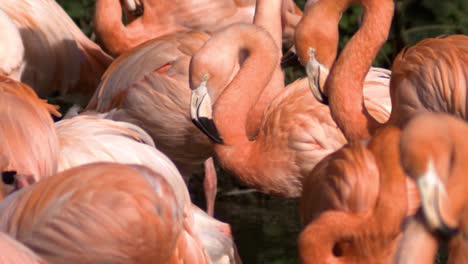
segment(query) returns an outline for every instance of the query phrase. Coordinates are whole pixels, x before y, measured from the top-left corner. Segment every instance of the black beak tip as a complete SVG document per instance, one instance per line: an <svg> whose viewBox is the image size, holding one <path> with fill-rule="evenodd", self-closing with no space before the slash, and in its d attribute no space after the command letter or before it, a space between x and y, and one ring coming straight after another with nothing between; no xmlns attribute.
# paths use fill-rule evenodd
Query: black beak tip
<svg viewBox="0 0 468 264"><path fill-rule="evenodd" d="M212 119L202 117L197 120L198 119L192 119L192 121L195 125L196 126L215 143L218 144L224 144L224 143L218 132L216 127Z"/></svg>

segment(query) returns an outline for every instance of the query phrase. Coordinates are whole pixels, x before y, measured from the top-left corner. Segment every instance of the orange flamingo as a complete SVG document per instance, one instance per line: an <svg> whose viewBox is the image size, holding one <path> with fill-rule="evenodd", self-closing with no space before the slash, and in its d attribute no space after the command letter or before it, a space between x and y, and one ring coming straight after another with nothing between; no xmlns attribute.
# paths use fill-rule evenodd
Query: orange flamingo
<svg viewBox="0 0 468 264"><path fill-rule="evenodd" d="M184 239L181 235L182 227L182 210L177 205L172 189L162 176L143 166L105 163L95 163L74 168L45 179L31 186L14 193L1 203L0 229L24 244L49 263L153 263L155 259L162 263L170 263L194 256L193 263L204 263L205 256L201 254L192 255L191 248L183 248Z"/></svg>
<svg viewBox="0 0 468 264"><path fill-rule="evenodd" d="M323 93L322 89L328 76L330 70L336 58L339 38L338 25L342 14L346 9L348 0L331 1L323 0L311 0L306 3L303 15L296 28L295 37L295 47L299 60L306 68L306 72L310 83L310 87L315 98L321 102L326 103L328 99ZM390 113L391 107L390 95L388 88L388 82L382 82L381 79L390 79L391 71L381 68L371 67L368 73L365 77L365 83L371 83L375 80L386 85L365 85L362 89L370 91L364 93L371 99L385 106Z"/></svg>
<svg viewBox="0 0 468 264"><path fill-rule="evenodd" d="M13 264L17 263L26 264L45 264L46 262L39 257L30 250L20 243L16 241L12 238L5 234L0 232L0 252L3 252L0 255L0 262L6 264Z"/></svg>
<svg viewBox="0 0 468 264"><path fill-rule="evenodd" d="M14 65L4 61L0 65L0 72L25 83L33 87L40 97L45 97L58 94L68 100L82 104L87 102L96 88L103 73L110 64L112 59L83 34L61 7L53 0L23 0L19 1L1 1L0 8L14 23L20 36L20 41L17 33L2 39L0 47L8 47L0 51L0 58L10 56L10 63L14 59ZM14 31L9 25L10 30L4 33ZM3 28L4 23L0 20Z"/></svg>
<svg viewBox="0 0 468 264"><path fill-rule="evenodd" d="M282 74L279 68L278 57L281 53L278 49L281 30L279 26L269 25L273 39L264 31L243 24L230 27L214 36L193 56L190 67L190 76L192 92L191 114L194 121L215 143L215 153L222 167L238 177L241 181L262 191L289 197L298 197L301 191L301 178L312 170L316 163L329 153L339 148L346 142L331 118L328 108L318 103L308 91L306 79L297 81L285 88ZM386 121L387 113L383 107L371 101L366 101L378 119ZM269 8L273 18L261 25L267 25L279 20L280 9ZM212 56L212 50L221 51L222 56ZM240 56L241 68L237 71Z"/></svg>
<svg viewBox="0 0 468 264"><path fill-rule="evenodd" d="M131 0L124 1L123 6L121 2L112 0L97 0L96 5L95 16L95 32L110 53L116 56L148 40L172 34L178 31L200 30L206 32L214 32L236 22L252 23L255 11L256 0L238 1L229 0L217 1L200 0L194 1L165 1L143 0L138 3ZM295 26L299 20L302 13L292 0L284 0L283 15L285 25L284 38L285 42L291 44ZM122 7L130 18L127 25L122 24ZM141 17L137 17L133 14L142 13Z"/></svg>
<svg viewBox="0 0 468 264"><path fill-rule="evenodd" d="M38 98L32 89L28 86L6 77L0 76L0 113L2 125L0 127L0 143L1 147L0 156L0 171L2 174L3 181L12 183L14 188L18 188L32 181L36 181L49 176L55 174L57 166L55 158L58 153L58 140L55 133L53 122L50 114L60 116L55 107ZM12 187L0 183L1 188L0 193L0 199L12 191Z"/></svg>
<svg viewBox="0 0 468 264"><path fill-rule="evenodd" d="M466 88L464 83L459 81L466 78L466 36L453 36L422 41L413 47L401 52L394 62L390 90L392 101L392 111L389 121L383 124L372 118L363 103L362 86L374 57L387 36L393 12L393 1L364 1L358 1L363 5L365 14L361 27L348 43L333 66L325 84L325 92L328 96L331 114L347 139L352 141L369 139L371 134L378 138L378 131L399 128L417 111L445 111L464 116L464 106L458 103L464 96ZM390 201L382 206L389 208L394 206L407 208L406 214L394 215L393 209L388 209L390 217L373 214L374 220L368 218L368 221L380 221L387 227L383 230L362 230L361 237L368 233L380 236L379 240L388 246L373 251L356 249L346 250L341 259L345 261L347 257L368 257L367 254L378 256L384 253L390 256L394 254L398 233L401 232L399 225L408 214L413 214L419 203L417 193L412 182L407 179L405 184L396 187L406 191L399 191L408 200ZM401 171L401 165L397 163L399 153L394 151L390 156L378 158L379 153L373 153L375 161L369 160L359 168L362 173L374 174L378 172L380 177L375 179L378 183L366 184L371 186L366 192L373 195L376 184L382 184L382 175L396 170ZM312 237L307 226L301 238L301 253L304 262L313 261L313 254L333 255L333 247L322 249L329 251L318 252L313 247L322 243ZM322 206L314 205L318 200L308 198L302 200L305 210L311 210L302 214L320 218L319 214L326 214L326 209L334 209L333 203L329 202ZM315 188L312 183L320 180L320 174L327 175L333 171L325 165L328 160L316 166L324 170L311 173L305 181L303 194L311 193ZM346 197L350 191L346 186L335 188L331 189L332 197ZM371 139L377 145L382 145L381 149L394 149L393 143L398 141ZM334 221L342 222L346 219L352 218L352 213L344 212L347 208L343 206L339 208L341 216L337 216ZM333 231L325 230L330 240L346 238ZM390 190L381 188L377 199L388 199ZM350 176L344 170L335 177L346 182ZM394 160L393 166L384 167L380 164L387 159ZM373 201L363 195L361 203L369 203ZM348 162L341 162L340 167L353 166ZM316 220L308 219L313 221L308 224L313 231ZM364 243L371 244L374 237L370 236ZM352 2L346 0L344 9ZM369 168L378 167L377 171ZM359 232L354 232L358 238ZM330 195L325 193L317 195Z"/></svg>
<svg viewBox="0 0 468 264"><path fill-rule="evenodd" d="M466 181L464 162L468 154L468 147L465 143L465 136L468 131L467 123L450 115L438 113L425 113L412 118L402 132L400 144L402 165L407 175L416 181L421 195L422 209L425 221L420 218L415 219L416 223L405 231L405 238L400 250L402 253L398 263L411 263L415 261L421 264L418 248L422 248L429 256L425 263L433 263L439 237L432 231L436 231L449 238L449 258L448 263L465 263L468 259L468 242L466 238L468 234L468 197L466 193ZM417 242L418 245L410 246Z"/></svg>
<svg viewBox="0 0 468 264"><path fill-rule="evenodd" d="M207 210L209 214L213 215L216 190L216 175L213 160L209 158L213 153L213 144L189 121L190 106L189 90L187 86L189 61L192 56L211 35L201 31L189 31L151 40L122 55L115 61L104 75L101 83L86 109L101 112L107 112L117 107L117 110L109 114L109 118L133 123L145 129L155 140L157 148L167 155L176 165L186 179L204 162L205 166L205 194L207 198ZM268 27L272 12L264 11L270 9L269 3L264 1L258 1L254 23ZM275 19L277 27L282 28L281 20ZM254 113L259 114L262 108L258 107ZM276 40L281 42L281 32ZM281 10L282 6L280 1L278 8ZM281 13L277 13L277 17L281 18ZM268 95L274 94L274 88ZM282 78L276 80L282 83Z"/></svg>
<svg viewBox="0 0 468 264"><path fill-rule="evenodd" d="M398 245L401 239L401 227L406 217L413 214L418 206L417 197L413 197L414 191L407 186L407 179L400 165L398 142L400 138L400 130L396 127L388 126L378 131L369 142L357 141L351 143L321 161L304 181L304 188L300 202L301 220L306 226L299 236L299 251L302 263L389 263L393 258Z"/></svg>

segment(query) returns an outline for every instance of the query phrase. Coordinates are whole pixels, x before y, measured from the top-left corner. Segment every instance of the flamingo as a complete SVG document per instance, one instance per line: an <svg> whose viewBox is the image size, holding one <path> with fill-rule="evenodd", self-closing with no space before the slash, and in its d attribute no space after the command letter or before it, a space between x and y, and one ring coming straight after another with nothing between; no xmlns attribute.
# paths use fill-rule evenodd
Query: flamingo
<svg viewBox="0 0 468 264"><path fill-rule="evenodd" d="M0 232L0 250L3 254L0 255L0 262L6 264L13 264L17 263L28 264L43 264L47 263L35 254L29 249L9 236L5 234Z"/></svg>
<svg viewBox="0 0 468 264"><path fill-rule="evenodd" d="M7 0L0 3L1 17L8 16L10 22L4 22L4 18L0 20L2 24L2 33L4 25L8 37L2 38L1 45L0 58L10 58L0 64L0 73L25 83L33 87L40 97L46 97L58 94L68 100L82 105L87 102L96 88L102 75L113 59L108 55L97 45L85 36L60 6L54 0L23 0L17 1ZM12 21L16 29L11 26Z"/></svg>
<svg viewBox="0 0 468 264"><path fill-rule="evenodd" d="M1 203L0 229L30 248L48 262L57 263L152 263L157 260L163 264L190 256L190 248L177 247L181 242L182 219L182 209L177 206L174 192L162 176L143 166L106 163L94 163L71 169L50 177L10 195ZM204 255L195 255L194 263L204 263Z"/></svg>
<svg viewBox="0 0 468 264"><path fill-rule="evenodd" d="M215 154L222 167L245 183L263 192L289 197L299 197L302 188L301 178L310 172L317 162L331 152L342 146L346 141L331 118L328 108L319 103L308 91L306 79L299 80L285 87L278 61L279 52L280 27L272 25L269 31L273 39L266 32L244 24L231 26L213 36L193 57L190 66L190 84L192 92L191 116L198 125L215 143ZM372 101L366 101L378 119L386 121L387 113L383 107ZM271 19L263 24L268 25L280 19L280 9L270 8ZM219 51L224 56L212 56L213 49ZM241 57L241 69L237 72L238 58ZM270 1L269 5L280 6L277 2Z"/></svg>
<svg viewBox="0 0 468 264"><path fill-rule="evenodd" d="M55 158L58 153L58 140L56 136L52 119L51 114L60 116L55 106L47 104L44 100L39 99L32 89L28 86L9 78L0 75L0 113L1 117L0 136L0 143L1 147L0 156L0 170L3 180L14 184L12 188L0 182L0 200L16 188L18 188L30 181L37 181L41 179L55 174L57 166Z"/></svg>
<svg viewBox="0 0 468 264"><path fill-rule="evenodd" d="M151 40L122 55L114 61L102 78L102 82L85 110L89 111L108 112L115 108L108 118L134 123L147 131L155 141L158 148L172 160L186 179L204 163L205 171L205 178L204 185L207 204L207 211L211 216L214 211L214 202L216 194L216 177L214 163L210 157L213 153L213 145L208 138L191 123L189 115L190 91L187 86L189 80L188 71L190 59L197 50L210 38L210 34L203 31L192 31L174 34ZM254 23L269 27L270 11L261 11L270 9L269 4L258 0ZM277 26L282 27L281 20L275 19ZM281 1L278 8L282 8ZM277 41L282 41L280 36ZM278 18L282 17L279 12Z"/></svg>
<svg viewBox="0 0 468 264"><path fill-rule="evenodd" d="M464 137L468 131L468 126L463 120L443 113L423 113L411 119L403 130L400 142L401 160L402 166L409 177L416 181L421 195L423 217L414 218L414 224L405 231L405 238L400 248L401 255L397 263L411 263L417 260L419 263L433 263L437 248L437 244L441 239L440 235L444 235L449 241L449 258L448 263L465 263L468 259L468 242L466 238L468 234L468 197L465 192L466 186L465 182L466 178L463 164L466 159L468 147L465 143ZM417 249L422 249L427 253L427 257L421 257ZM426 262L420 262L423 258Z"/></svg>
<svg viewBox="0 0 468 264"><path fill-rule="evenodd" d="M322 160L304 181L304 188L300 202L301 221L306 226L301 233L298 242L301 263L390 263L401 240L401 227L405 219L414 213L419 205L417 198L412 190L407 188L407 178L400 165L398 142L400 138L400 129L394 126L388 126L378 131L368 142L360 141L354 141Z"/></svg>
<svg viewBox="0 0 468 264"><path fill-rule="evenodd" d="M148 40L165 36L182 31L198 30L211 33L237 22L251 23L254 17L256 1L252 0L237 1L233 0L211 1L206 0L188 1L165 1L143 0L139 1L129 0L124 1L104 0L97 0L95 14L95 32L106 48L112 55L116 56L139 45ZM283 15L285 25L284 40L287 45L291 45L295 26L299 20L302 13L292 0L284 0ZM126 25L122 23L122 9L124 9L129 19ZM134 15L139 12L140 17Z"/></svg>
<svg viewBox="0 0 468 264"><path fill-rule="evenodd" d="M389 120L385 123L381 123L372 118L363 103L362 87L366 75L375 56L387 37L393 12L393 1L378 1L364 0L359 2L363 5L365 14L362 25L345 47L338 59L333 65L329 76L325 83L325 92L328 96L331 114L345 136L350 141L367 141L373 135L371 141L380 146L381 152L389 152L399 140L399 135L395 134L395 140L379 140L379 130L400 129L417 111L444 111L464 116L464 106L458 103L465 93L466 85L462 80L466 79L466 40L467 36L454 36L424 40L400 53L394 61L390 90L392 101L392 110ZM388 245L373 251L355 249L346 251L341 259L356 257L369 257L365 254L378 256L386 252L387 260L394 254L401 232L400 225L408 215L413 215L419 205L418 194L413 183L407 177L406 184L397 187L405 191L398 192L407 199L384 203L383 208L389 208L386 217L383 209L382 215L373 214L373 218L366 221L381 221L386 228L382 230L377 228L354 233L356 238L367 233L373 234L364 242L371 245L378 234L381 242ZM305 229L300 241L301 253L304 262L312 261L310 253L319 254L313 247L321 243L310 236L312 232L307 232L308 228L313 230L316 220L329 209L334 213L335 206L330 202L318 208L318 200L305 197L302 201L304 210L311 210L302 214L314 217ZM399 160L399 152L393 151L386 157L380 157L378 152L373 153L374 157L356 169L362 173L379 174L373 178L377 183L365 183L371 187L365 191L372 195L377 184L382 185L384 175L394 171L401 171L401 165L395 160ZM316 165L323 170L311 173L305 181L303 194L309 193L316 188L312 183L321 180L320 175L327 175L333 172L333 167L327 167L326 162L332 162L327 158L323 164ZM335 187L330 194L317 194L334 197L347 197L350 190L345 187ZM351 176L344 169L334 177L346 183ZM387 199L392 190L380 188L376 199ZM342 206L338 208L339 213L349 218L353 218L353 211L346 213L346 207ZM330 247L322 249L327 251L319 253L328 256L336 257ZM331 231L328 239L339 239L344 237ZM396 215L392 207L405 208L404 213ZM370 204L373 200L363 195L361 203ZM389 159L396 161L391 166L383 166L382 163ZM354 166L349 162L341 162L340 167ZM335 221L343 221L344 217L337 217ZM344 2L345 8L351 3ZM360 189L355 186L353 192ZM370 179L372 175L364 176Z"/></svg>

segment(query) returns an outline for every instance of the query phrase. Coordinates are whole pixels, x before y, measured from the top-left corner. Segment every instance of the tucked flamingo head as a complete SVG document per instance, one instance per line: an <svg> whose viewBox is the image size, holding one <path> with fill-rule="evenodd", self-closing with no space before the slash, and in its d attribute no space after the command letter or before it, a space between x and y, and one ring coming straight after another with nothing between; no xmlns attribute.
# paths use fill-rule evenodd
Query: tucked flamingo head
<svg viewBox="0 0 468 264"><path fill-rule="evenodd" d="M457 148L460 142L456 143L457 132L448 124L453 123L459 126L466 126L463 122L445 114L434 114L424 113L413 118L403 130L400 144L401 158L402 165L407 175L416 180L421 197L423 211L428 224L431 228L442 232L449 235L455 233L458 221L457 216L457 209L460 203L456 190L453 185L457 173L461 168L459 162L463 162L463 158ZM448 193L451 189L454 192Z"/></svg>
<svg viewBox="0 0 468 264"><path fill-rule="evenodd" d="M346 0L335 1L317 0L310 0L306 3L304 15L297 25L295 35L295 44L296 50L300 63L306 67L306 72L309 79L311 89L315 98L322 103L329 104L326 97L321 90L325 83L326 79L333 64L336 58L338 48L339 34L338 27L341 16L344 10L349 6L352 1Z"/></svg>
<svg viewBox="0 0 468 264"><path fill-rule="evenodd" d="M0 117L1 121L0 132L0 170L2 177L0 196L6 195L13 190L23 187L42 178L55 174L57 166L56 157L58 153L58 142L50 113L59 114L54 106L48 104L43 100L39 99L31 88L21 83L5 77L0 77Z"/></svg>
<svg viewBox="0 0 468 264"><path fill-rule="evenodd" d="M255 40L257 36L265 37L270 40L274 50L276 47L270 35L265 31L259 27L249 24L238 23L224 29L216 34L204 44L196 54L192 57L189 68L189 74L190 88L192 89L191 102L191 116L194 123L216 143L223 143L213 122L213 106L217 104L218 99L235 77L239 76L240 66L250 57ZM277 50L270 54L276 58ZM257 67L263 67L260 60Z"/></svg>
<svg viewBox="0 0 468 264"><path fill-rule="evenodd" d="M216 143L223 143L212 120L212 106L239 68L239 64L233 59L238 53L227 45L221 45L224 42L222 34L215 34L192 58L189 68L190 75L189 76L190 86L192 90L191 99L191 115L193 123ZM243 59L239 56L239 60Z"/></svg>

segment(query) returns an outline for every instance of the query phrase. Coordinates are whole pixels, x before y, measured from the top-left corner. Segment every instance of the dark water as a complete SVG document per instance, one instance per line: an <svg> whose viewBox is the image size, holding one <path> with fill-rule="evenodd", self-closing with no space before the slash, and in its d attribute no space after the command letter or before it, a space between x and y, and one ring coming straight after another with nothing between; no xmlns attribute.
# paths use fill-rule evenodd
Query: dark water
<svg viewBox="0 0 468 264"><path fill-rule="evenodd" d="M279 198L270 196L244 188L234 182L221 172L219 175L218 193L215 205L215 217L220 220L230 224L232 229L233 235L242 261L247 264L254 263L270 263L275 264L298 263L297 248L296 242L300 229L297 202L296 200ZM190 186L193 201L202 208L205 208L205 202L200 183L201 177L196 176L195 184L191 182Z"/></svg>

